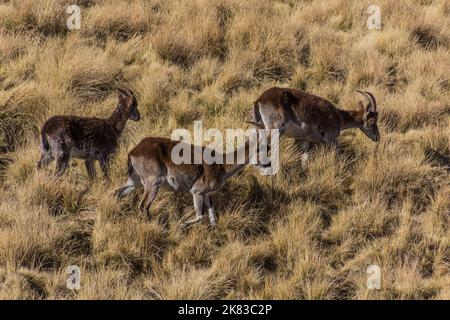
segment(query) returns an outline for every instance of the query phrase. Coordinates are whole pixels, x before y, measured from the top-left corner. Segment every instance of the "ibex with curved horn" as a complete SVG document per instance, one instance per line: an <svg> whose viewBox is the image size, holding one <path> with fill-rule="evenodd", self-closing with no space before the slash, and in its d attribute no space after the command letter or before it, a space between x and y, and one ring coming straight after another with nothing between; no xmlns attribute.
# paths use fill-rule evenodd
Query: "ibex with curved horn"
<svg viewBox="0 0 450 320"><path fill-rule="evenodd" d="M325 99L296 89L274 87L265 91L258 99L255 103L252 115L253 119L252 123L262 128L268 129L285 128L284 134L288 137L296 139L300 144L304 153L301 159L306 160L310 149L311 143L326 143L332 145L336 145L339 136L342 130L353 128L358 128L368 137L373 141L379 141L380 135L377 125L377 106L375 98L370 92L357 90L356 91L364 96L368 100L365 107L361 101L358 102L358 109L353 111L342 110L335 107L332 103Z"/></svg>
<svg viewBox="0 0 450 320"><path fill-rule="evenodd" d="M76 116L54 116L48 119L44 124L41 130L41 157L37 164L38 169L46 167L54 160L57 162L55 171L55 175L59 176L63 174L67 167L71 157L84 159L89 176L93 179L95 176L95 170L94 161L98 159L101 169L106 177L108 174L108 162L118 145L118 140L122 133L128 119L138 121L140 117L136 98L132 91L128 89L124 90L118 89L118 105L115 109L110 117L105 119L80 117Z"/></svg>

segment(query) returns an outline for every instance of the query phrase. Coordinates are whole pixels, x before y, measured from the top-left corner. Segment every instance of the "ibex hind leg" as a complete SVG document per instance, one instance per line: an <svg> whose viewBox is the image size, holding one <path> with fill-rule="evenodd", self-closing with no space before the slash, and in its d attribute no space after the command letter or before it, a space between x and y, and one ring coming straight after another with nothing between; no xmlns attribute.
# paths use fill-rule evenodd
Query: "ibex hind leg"
<svg viewBox="0 0 450 320"><path fill-rule="evenodd" d="M68 166L70 158L71 152L71 147L69 147L65 144L58 141L59 142L54 142L52 145L52 152L53 156L56 160L56 166L54 174L57 177L59 177L64 173Z"/></svg>
<svg viewBox="0 0 450 320"><path fill-rule="evenodd" d="M186 227L190 225L195 224L199 222L203 219L203 208L204 200L203 195L199 194L193 194L193 198L194 206L196 213L196 217L187 221L184 224L183 222L183 227Z"/></svg>
<svg viewBox="0 0 450 320"><path fill-rule="evenodd" d="M65 152L61 154L56 158L57 163L56 165L55 174L54 172L55 177L60 177L66 170L67 169L70 158L70 153L66 152Z"/></svg>
<svg viewBox="0 0 450 320"><path fill-rule="evenodd" d="M68 166L71 155L72 145L66 141L65 141L64 137L57 137L59 138L49 139L49 143L52 156L56 161L56 167L54 173L55 177L60 177L64 173Z"/></svg>
<svg viewBox="0 0 450 320"><path fill-rule="evenodd" d="M91 180L94 180L96 176L96 172L95 165L93 160L85 160L85 166L89 176Z"/></svg>
<svg viewBox="0 0 450 320"><path fill-rule="evenodd" d="M37 163L37 170L44 169L55 159L52 153L52 151L48 141L48 139L45 134L41 133L41 140L40 147L41 155L39 160Z"/></svg>
<svg viewBox="0 0 450 320"><path fill-rule="evenodd" d="M151 205L156 197L160 187L161 186L153 182L149 182L145 184L144 189L145 190L141 202L139 206L142 213L146 214L148 219L151 219L150 210Z"/></svg>
<svg viewBox="0 0 450 320"><path fill-rule="evenodd" d="M140 180L137 176L133 174L133 175L129 177L126 183L115 192L115 196L119 198L125 197L137 188L142 187L142 184Z"/></svg>
<svg viewBox="0 0 450 320"><path fill-rule="evenodd" d="M51 153L52 152L42 152L39 160L37 163L37 169L43 169L47 168L50 164L55 159Z"/></svg>
<svg viewBox="0 0 450 320"><path fill-rule="evenodd" d="M204 203L208 212L211 228L216 226L216 219L215 210L209 195L205 195L204 198Z"/></svg>

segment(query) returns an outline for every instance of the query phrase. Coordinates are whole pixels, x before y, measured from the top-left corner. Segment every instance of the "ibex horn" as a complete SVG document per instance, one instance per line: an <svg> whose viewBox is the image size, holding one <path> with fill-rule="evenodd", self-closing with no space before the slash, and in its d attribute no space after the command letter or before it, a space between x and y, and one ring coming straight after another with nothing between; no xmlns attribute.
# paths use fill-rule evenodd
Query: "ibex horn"
<svg viewBox="0 0 450 320"><path fill-rule="evenodd" d="M370 92L358 90L354 90L357 92L361 94L365 97L366 97L370 104L370 106L369 110L373 112L376 112L376 101L374 97Z"/></svg>

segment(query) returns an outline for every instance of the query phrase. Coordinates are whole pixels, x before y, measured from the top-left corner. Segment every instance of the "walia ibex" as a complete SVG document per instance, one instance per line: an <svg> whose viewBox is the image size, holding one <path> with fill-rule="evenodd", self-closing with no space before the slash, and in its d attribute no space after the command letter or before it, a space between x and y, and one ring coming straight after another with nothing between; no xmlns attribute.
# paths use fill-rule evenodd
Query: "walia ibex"
<svg viewBox="0 0 450 320"><path fill-rule="evenodd" d="M37 164L38 169L48 166L52 161L56 159L56 164L55 175L59 176L63 174L67 167L71 157L79 158L85 160L86 168L91 179L95 178L96 173L95 170L94 161L98 160L105 176L108 176L108 162L118 146L118 141L124 129L128 119L135 121L140 120L140 115L136 98L132 91L128 89L118 89L118 105L109 118L105 119L80 117L76 116L54 116L48 119L44 124L41 130L41 157Z"/></svg>
<svg viewBox="0 0 450 320"><path fill-rule="evenodd" d="M341 131L352 128L358 128L368 137L373 141L379 141L380 135L377 125L377 108L376 101L373 95L366 91L355 90L364 96L368 100L365 107L361 101L358 102L358 109L353 111L342 110L335 107L332 103L325 99L296 89L274 87L265 91L255 102L252 114L254 124L265 129L273 129L284 127L285 129L284 135L296 139L299 143L304 153L302 157L305 161L308 157L308 152L312 143L324 143L332 145L336 145Z"/></svg>
<svg viewBox="0 0 450 320"><path fill-rule="evenodd" d="M207 208L211 227L216 224L215 212L210 196L221 189L227 179L239 172L250 162L250 158L268 145L262 139L257 143L247 142L242 146L231 153L225 154L216 154L215 157L223 160L208 165L203 158L200 164L191 164L187 163L175 164L172 158L172 150L179 144L186 144L184 149L191 150L191 159L195 158L195 151L204 154L205 147L198 151L192 145L164 138L152 137L146 137L128 154L128 181L116 192L116 196L121 197L125 196L138 187L144 187L144 192L140 205L140 210L150 218L149 209L158 192L161 187L175 191L192 193L196 217L184 223L185 226L199 222L203 219L203 209ZM226 159L234 159L244 154L244 161L232 164L226 164Z"/></svg>

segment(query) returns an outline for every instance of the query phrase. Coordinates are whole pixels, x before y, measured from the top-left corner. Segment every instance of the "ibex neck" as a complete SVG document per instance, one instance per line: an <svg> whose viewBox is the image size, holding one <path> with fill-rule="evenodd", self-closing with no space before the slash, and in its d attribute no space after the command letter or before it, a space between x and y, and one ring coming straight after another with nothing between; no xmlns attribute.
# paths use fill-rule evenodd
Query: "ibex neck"
<svg viewBox="0 0 450 320"><path fill-rule="evenodd" d="M360 112L356 111L352 111L340 110L339 108L339 112L341 116L341 130L343 130L353 128L360 128L363 122L363 116Z"/></svg>
<svg viewBox="0 0 450 320"><path fill-rule="evenodd" d="M125 109L120 103L115 109L109 119L109 121L119 135L120 134L122 133L125 127L125 125L128 119L128 115L126 114Z"/></svg>

